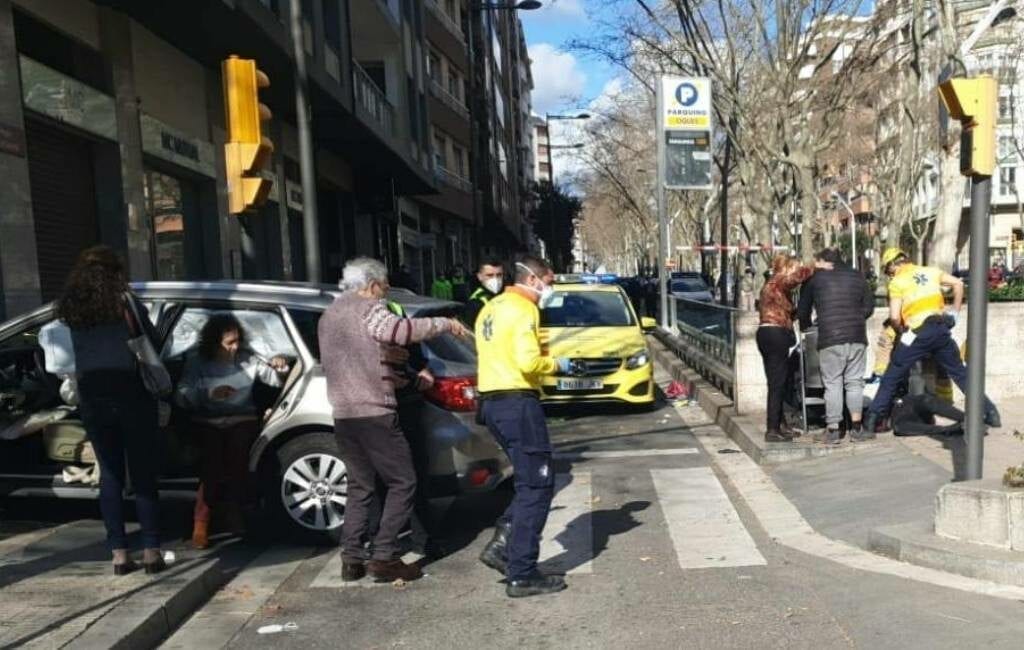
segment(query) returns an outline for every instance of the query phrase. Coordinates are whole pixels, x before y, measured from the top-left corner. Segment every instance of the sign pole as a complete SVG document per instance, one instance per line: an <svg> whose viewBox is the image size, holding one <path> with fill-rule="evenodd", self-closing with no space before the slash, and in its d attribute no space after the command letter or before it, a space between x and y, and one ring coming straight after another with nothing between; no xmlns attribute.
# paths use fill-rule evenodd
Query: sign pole
<svg viewBox="0 0 1024 650"><path fill-rule="evenodd" d="M664 98L662 78L660 76L656 88L656 95L657 117L656 123L657 155L657 175L656 190L658 221L659 244L658 253L658 277L660 297L659 319L662 328L667 330L669 326L668 319L669 300L668 295L668 284L669 272L667 264L669 254L668 247L668 231L666 215L666 206L665 183L666 176L664 116Z"/></svg>

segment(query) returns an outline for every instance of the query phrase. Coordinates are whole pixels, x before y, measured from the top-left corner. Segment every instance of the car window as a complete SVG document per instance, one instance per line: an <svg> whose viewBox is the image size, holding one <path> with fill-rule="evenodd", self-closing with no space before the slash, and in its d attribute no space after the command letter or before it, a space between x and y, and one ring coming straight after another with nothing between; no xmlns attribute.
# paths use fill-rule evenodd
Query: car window
<svg viewBox="0 0 1024 650"><path fill-rule="evenodd" d="M281 317L277 312L238 309L234 310L201 308L186 308L175 324L164 348L163 357L169 359L180 357L198 347L201 329L212 315L218 313L231 313L239 322L244 330L247 348L258 355L268 359L276 355L296 356L295 347Z"/></svg>
<svg viewBox="0 0 1024 650"><path fill-rule="evenodd" d="M541 313L541 326L548 327L628 326L634 324L633 316L621 293L603 291L583 292L563 292L555 291L550 303Z"/></svg>
<svg viewBox="0 0 1024 650"><path fill-rule="evenodd" d="M476 363L476 356L474 344L472 339L462 339L449 334L444 334L436 338L429 340L424 343L430 354L447 362L472 365Z"/></svg>
<svg viewBox="0 0 1024 650"><path fill-rule="evenodd" d="M676 280L672 282L672 291L685 292L700 292L708 290L707 286L701 281L697 280Z"/></svg>
<svg viewBox="0 0 1024 650"><path fill-rule="evenodd" d="M317 310L299 309L290 308L289 313L299 332L307 348L314 358L319 360L320 356L320 350L318 336L318 325L322 312Z"/></svg>

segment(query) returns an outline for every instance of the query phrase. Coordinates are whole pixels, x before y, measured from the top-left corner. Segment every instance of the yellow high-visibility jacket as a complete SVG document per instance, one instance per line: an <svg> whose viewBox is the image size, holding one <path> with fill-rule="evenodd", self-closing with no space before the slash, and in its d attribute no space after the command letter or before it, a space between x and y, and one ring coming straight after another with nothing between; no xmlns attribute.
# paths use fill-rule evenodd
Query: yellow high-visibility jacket
<svg viewBox="0 0 1024 650"><path fill-rule="evenodd" d="M530 390L539 391L541 377L555 373L559 367L553 358L542 356L538 336L539 308L516 287L509 287L500 295L489 301L480 312L475 324L475 334L478 358L478 388L481 393L510 390Z"/></svg>

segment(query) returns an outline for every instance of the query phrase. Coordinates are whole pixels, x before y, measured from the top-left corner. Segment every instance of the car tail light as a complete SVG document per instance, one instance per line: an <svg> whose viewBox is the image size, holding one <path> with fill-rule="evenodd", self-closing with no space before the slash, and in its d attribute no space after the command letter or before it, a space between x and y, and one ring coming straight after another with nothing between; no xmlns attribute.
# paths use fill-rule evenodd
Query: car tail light
<svg viewBox="0 0 1024 650"><path fill-rule="evenodd" d="M477 410L477 391L475 378L460 377L456 378L446 377L438 377L431 388L426 393L427 399L439 406L448 410L462 412L471 412Z"/></svg>
<svg viewBox="0 0 1024 650"><path fill-rule="evenodd" d="M486 484L491 475L491 470L485 467L480 467L470 471L468 476L469 484L473 487L480 487Z"/></svg>

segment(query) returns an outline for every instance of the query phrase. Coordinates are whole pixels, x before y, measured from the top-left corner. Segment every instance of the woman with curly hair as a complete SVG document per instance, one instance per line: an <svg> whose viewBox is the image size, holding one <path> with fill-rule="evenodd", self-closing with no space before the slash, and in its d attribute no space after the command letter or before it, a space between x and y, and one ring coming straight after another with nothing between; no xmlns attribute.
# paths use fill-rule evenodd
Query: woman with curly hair
<svg viewBox="0 0 1024 650"><path fill-rule="evenodd" d="M129 290L122 263L112 249L104 245L83 250L72 270L57 306L58 317L70 328L75 357L81 419L100 464L100 505L116 575L124 575L137 568L128 552L122 496L126 481L126 469L130 472L138 517L142 529L143 565L147 573L155 573L167 568L160 549L158 492L159 456L157 402L144 385L138 371L136 359L127 344L133 330L144 332L154 340L146 309ZM135 323L127 300L132 301L143 322Z"/></svg>
<svg viewBox="0 0 1024 650"><path fill-rule="evenodd" d="M282 376L289 371L289 364L284 357L278 355L266 361L247 348L245 330L233 314L219 313L211 316L200 332L198 350L187 359L183 376L177 388L177 400L180 406L195 413L195 425L202 440L203 456L201 476L202 484L197 499L194 516L193 545L199 549L208 546L208 533L211 508L222 510L231 529L239 533L244 531L243 510L251 506L254 495L248 466L249 450L259 431L259 419L253 396L253 385L257 381L272 387L283 386Z"/></svg>

